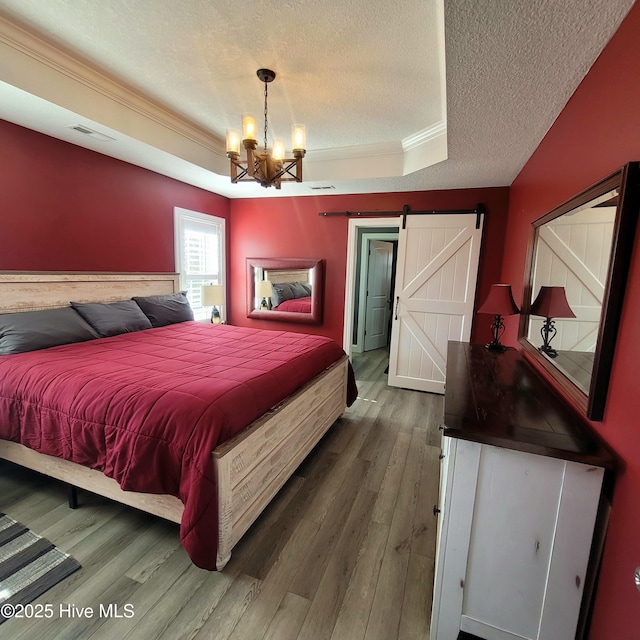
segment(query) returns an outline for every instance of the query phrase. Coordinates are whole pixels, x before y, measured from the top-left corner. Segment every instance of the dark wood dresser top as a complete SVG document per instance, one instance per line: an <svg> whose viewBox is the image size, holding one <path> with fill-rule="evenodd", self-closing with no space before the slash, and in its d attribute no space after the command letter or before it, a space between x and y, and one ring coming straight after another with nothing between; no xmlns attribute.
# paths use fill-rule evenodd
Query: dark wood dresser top
<svg viewBox="0 0 640 640"><path fill-rule="evenodd" d="M564 459L614 470L617 466L617 459L595 434L590 426L565 403L514 348L502 353L491 352L483 346L459 342L450 342L448 348L444 416L444 433L448 436L540 455Z"/></svg>

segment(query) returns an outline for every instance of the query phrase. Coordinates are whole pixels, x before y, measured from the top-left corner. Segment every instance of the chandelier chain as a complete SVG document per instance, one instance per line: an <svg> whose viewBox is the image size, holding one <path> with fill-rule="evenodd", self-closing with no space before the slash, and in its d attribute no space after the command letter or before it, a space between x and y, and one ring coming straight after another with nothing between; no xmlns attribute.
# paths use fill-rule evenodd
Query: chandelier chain
<svg viewBox="0 0 640 640"><path fill-rule="evenodd" d="M264 84L265 87L264 92L264 152L267 153L267 123L268 109L267 105L268 99L268 84L266 81Z"/></svg>

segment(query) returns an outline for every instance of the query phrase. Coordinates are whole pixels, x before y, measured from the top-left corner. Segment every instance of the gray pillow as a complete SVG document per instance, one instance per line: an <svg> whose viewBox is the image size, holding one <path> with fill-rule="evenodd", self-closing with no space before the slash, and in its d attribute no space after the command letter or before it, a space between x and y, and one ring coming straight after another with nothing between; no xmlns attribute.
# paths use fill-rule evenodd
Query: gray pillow
<svg viewBox="0 0 640 640"><path fill-rule="evenodd" d="M95 330L71 307L9 314L0 314L0 355L5 355L37 350L65 344L95 339L99 337Z"/></svg>
<svg viewBox="0 0 640 640"><path fill-rule="evenodd" d="M81 303L71 302L71 306L92 326L101 337L105 337L152 328L151 323L134 300L124 300L111 303Z"/></svg>
<svg viewBox="0 0 640 640"><path fill-rule="evenodd" d="M147 317L153 327L159 327L195 319L188 300L186 296L186 291L171 294L140 297L134 297L132 298L138 305L142 311Z"/></svg>
<svg viewBox="0 0 640 640"><path fill-rule="evenodd" d="M275 307L287 300L310 296L311 294L311 286L297 282L295 283L281 283L272 285L272 297L271 295L272 305Z"/></svg>
<svg viewBox="0 0 640 640"><path fill-rule="evenodd" d="M299 282L295 282L297 283L292 283L291 288L294 298L298 298L305 297L310 295L310 289L307 289L305 285Z"/></svg>
<svg viewBox="0 0 640 640"><path fill-rule="evenodd" d="M291 288L291 283L281 283L277 284L272 284L272 292L271 299L273 307L277 307L281 303L294 297Z"/></svg>

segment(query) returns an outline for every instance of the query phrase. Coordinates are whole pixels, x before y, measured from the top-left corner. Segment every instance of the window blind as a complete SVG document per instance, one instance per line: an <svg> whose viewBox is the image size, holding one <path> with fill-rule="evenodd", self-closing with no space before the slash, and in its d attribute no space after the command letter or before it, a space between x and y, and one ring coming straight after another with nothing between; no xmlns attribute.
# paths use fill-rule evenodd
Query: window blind
<svg viewBox="0 0 640 640"><path fill-rule="evenodd" d="M201 289L202 285L217 284L224 284L224 219L183 209L176 208L175 213L177 270L180 275L181 288L186 291L196 319L205 319L211 315L211 309L202 306Z"/></svg>

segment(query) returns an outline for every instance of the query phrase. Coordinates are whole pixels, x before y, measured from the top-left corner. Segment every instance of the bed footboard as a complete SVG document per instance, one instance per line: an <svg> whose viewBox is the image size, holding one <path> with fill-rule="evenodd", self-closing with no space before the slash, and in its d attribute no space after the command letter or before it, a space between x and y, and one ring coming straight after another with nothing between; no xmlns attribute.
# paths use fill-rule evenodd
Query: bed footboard
<svg viewBox="0 0 640 640"><path fill-rule="evenodd" d="M213 454L218 490L219 532L217 566L220 570L228 561L234 546L329 428L346 408L348 357L343 358L273 410L263 416L234 438L217 448Z"/></svg>

